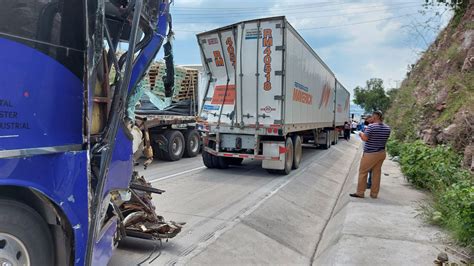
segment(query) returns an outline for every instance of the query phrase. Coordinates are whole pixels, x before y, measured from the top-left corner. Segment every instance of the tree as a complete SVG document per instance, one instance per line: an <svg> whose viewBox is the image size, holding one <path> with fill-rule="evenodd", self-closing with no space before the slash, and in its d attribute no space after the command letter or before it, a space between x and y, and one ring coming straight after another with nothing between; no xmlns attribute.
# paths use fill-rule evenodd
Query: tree
<svg viewBox="0 0 474 266"><path fill-rule="evenodd" d="M443 5L450 8L454 11L456 16L459 16L463 14L466 10L468 6L470 1L468 0L425 0L425 5L426 7L431 6L436 6Z"/></svg>
<svg viewBox="0 0 474 266"><path fill-rule="evenodd" d="M354 103L359 105L367 112L372 112L378 110L385 112L389 107L395 91L390 91L392 97L390 97L386 94L383 83L383 80L378 78L372 78L366 82L366 87L362 88L363 87L357 86L354 90Z"/></svg>

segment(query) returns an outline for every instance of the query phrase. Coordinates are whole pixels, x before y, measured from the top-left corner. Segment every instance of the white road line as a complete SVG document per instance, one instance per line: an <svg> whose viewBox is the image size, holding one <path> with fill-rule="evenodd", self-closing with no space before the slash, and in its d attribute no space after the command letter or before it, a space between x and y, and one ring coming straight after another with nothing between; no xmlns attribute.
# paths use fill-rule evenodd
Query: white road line
<svg viewBox="0 0 474 266"><path fill-rule="evenodd" d="M149 182L152 183L153 183L164 180L178 176L184 174L196 171L206 168L205 166L200 166L202 167L199 167L188 170L178 173L170 175L156 179L155 179Z"/></svg>
<svg viewBox="0 0 474 266"><path fill-rule="evenodd" d="M18 135L2 135L4 136L0 136L0 138L15 138L20 136Z"/></svg>

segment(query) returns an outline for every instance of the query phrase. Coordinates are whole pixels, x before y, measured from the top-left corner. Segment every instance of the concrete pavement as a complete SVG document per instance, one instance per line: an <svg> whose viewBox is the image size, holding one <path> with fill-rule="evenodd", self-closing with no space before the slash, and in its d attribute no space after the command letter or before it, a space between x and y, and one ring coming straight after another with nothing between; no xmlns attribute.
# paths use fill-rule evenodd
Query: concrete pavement
<svg viewBox="0 0 474 266"><path fill-rule="evenodd" d="M343 192L336 206L335 210L325 231L315 257L313 265L432 265L438 254L444 250L448 236L437 227L425 223L420 216L419 208L421 203L429 200L429 196L425 193L410 186L403 176L397 163L387 159L384 163L382 176L381 187L378 200L368 197L369 191L366 192L366 198L362 199L349 197L348 193L354 193L357 185L357 175L352 175L344 187Z"/></svg>
<svg viewBox="0 0 474 266"><path fill-rule="evenodd" d="M281 264L300 263L309 264L318 239L330 215L349 171L348 166L357 156L359 143L355 140L349 142L342 141L328 150L321 150L310 147L305 147L301 168L286 176L271 175L261 168L260 162L251 161L245 162L243 166L223 170L199 168L202 164L201 158L186 159L178 162L170 163L156 162L143 172L156 188L167 190L165 194L153 197L158 212L169 220L188 222L181 234L157 249L154 242L131 239L125 241L117 251L109 265L135 265L154 253L153 257L160 253L151 265L195 263L272 263L277 262ZM246 248L253 253L245 252Z"/></svg>
<svg viewBox="0 0 474 266"><path fill-rule="evenodd" d="M426 199L426 195L412 188L406 183L395 162L386 160L383 169L382 186L378 200L349 198L348 194L355 190L358 165L361 153L360 140L354 138L349 142L343 141L327 150L305 148L302 167L287 176L271 175L261 168L259 162L246 162L244 166L221 170L202 168L201 158L187 159L172 163L155 162L147 171L142 171L155 186L168 191L163 195L154 197L158 212L169 220L188 222L183 231L177 237L159 247L154 242L132 239L124 241L109 265L136 265L140 262L147 261L142 265L199 264L226 265L239 264L358 265L430 265L443 246L444 235L438 228L427 225L417 216L418 201Z"/></svg>

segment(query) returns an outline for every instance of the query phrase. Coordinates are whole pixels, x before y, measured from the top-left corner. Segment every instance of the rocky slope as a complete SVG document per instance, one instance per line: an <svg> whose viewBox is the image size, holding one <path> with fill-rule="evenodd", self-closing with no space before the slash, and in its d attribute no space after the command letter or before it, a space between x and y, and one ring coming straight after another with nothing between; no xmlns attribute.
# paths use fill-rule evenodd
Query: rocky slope
<svg viewBox="0 0 474 266"><path fill-rule="evenodd" d="M465 155L464 165L474 171L474 163L473 159L474 149L473 141L474 137L474 1L471 1L470 5L462 16L455 16L434 42L407 74L406 78L403 82L396 98L387 114L387 122L393 127L396 139L409 141L421 138L425 143L432 145L448 144Z"/></svg>

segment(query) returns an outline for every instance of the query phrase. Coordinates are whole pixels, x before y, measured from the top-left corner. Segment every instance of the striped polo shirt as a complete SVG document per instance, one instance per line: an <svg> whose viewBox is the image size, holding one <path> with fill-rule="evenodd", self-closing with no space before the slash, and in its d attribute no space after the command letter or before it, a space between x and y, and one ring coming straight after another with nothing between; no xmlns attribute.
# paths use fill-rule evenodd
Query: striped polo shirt
<svg viewBox="0 0 474 266"><path fill-rule="evenodd" d="M389 126L383 123L373 123L375 124L371 124L366 128L364 133L368 136L368 140L365 143L364 148L364 152L367 153L372 153L381 151L385 150L385 148L386 144L391 132L391 130Z"/></svg>

